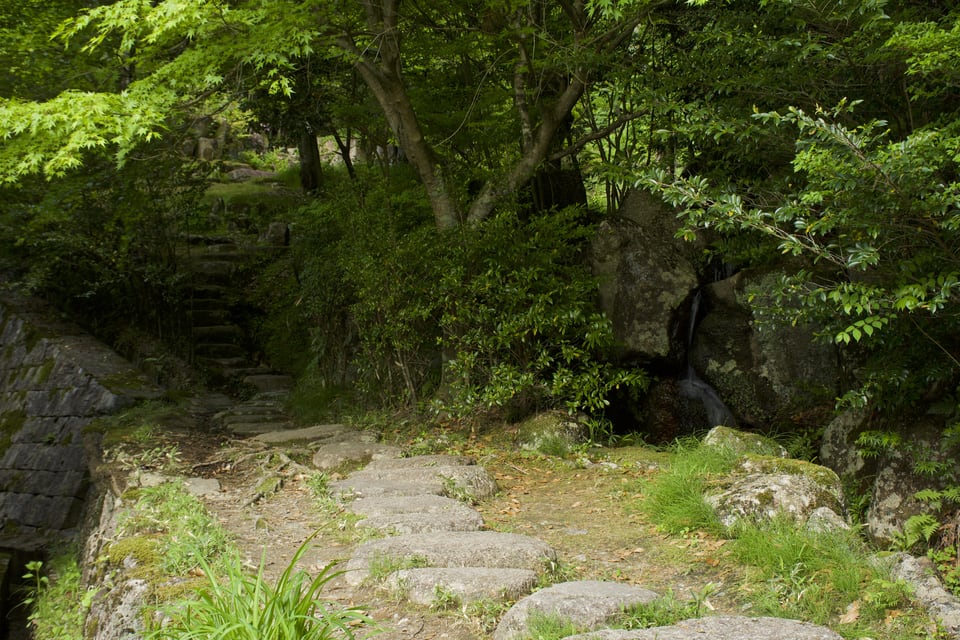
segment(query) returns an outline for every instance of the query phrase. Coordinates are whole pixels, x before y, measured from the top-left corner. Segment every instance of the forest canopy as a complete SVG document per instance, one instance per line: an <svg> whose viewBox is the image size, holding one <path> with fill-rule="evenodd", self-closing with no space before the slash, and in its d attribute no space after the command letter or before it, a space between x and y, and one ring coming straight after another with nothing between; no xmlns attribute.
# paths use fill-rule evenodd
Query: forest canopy
<svg viewBox="0 0 960 640"><path fill-rule="evenodd" d="M10 72L0 79L0 176L6 198L0 222L9 261L34 265L25 279L37 289L67 287L88 299L112 295L132 270L146 289L126 293L144 318L173 295L172 253L143 235L171 233L173 212L185 217L191 188L202 192L209 171L182 151L200 123L219 117L299 149L301 187L314 199L306 233L317 243L303 257L295 294L270 296L269 305L300 300L298 330L313 336L313 355L323 352L323 328L353 323L375 380L393 371L408 401L430 395L429 352L439 343L465 385L461 399L495 404L533 387L572 408L596 409L619 384L642 388L646 377L609 360L610 329L590 305L591 289L577 261L549 253L584 242L591 223L615 212L627 188L647 188L677 208L687 237L710 237L708 258L750 268L791 256L791 270L763 302L776 322L818 322L827 338L858 354L845 401L894 411L933 399L954 405L960 370L956 295L960 286L958 153L960 11L952 3L902 0L439 0L234 1L178 0L69 3L0 1L0 55ZM525 196L536 201L553 174L580 185L593 215L548 214L531 222L523 212ZM335 140L353 187L334 187L319 161L318 138ZM515 299L484 299L494 282L516 280ZM393 282L365 267L370 256L395 268ZM352 149L365 149L381 170L353 166ZM343 284L342 300L321 291L320 274ZM497 244L534 233L532 245L512 251ZM545 316L518 320L534 298ZM372 228L382 235L360 242L355 233ZM342 198L336 216L323 206ZM602 380L586 398L576 393ZM512 227L498 217L513 211Z"/></svg>

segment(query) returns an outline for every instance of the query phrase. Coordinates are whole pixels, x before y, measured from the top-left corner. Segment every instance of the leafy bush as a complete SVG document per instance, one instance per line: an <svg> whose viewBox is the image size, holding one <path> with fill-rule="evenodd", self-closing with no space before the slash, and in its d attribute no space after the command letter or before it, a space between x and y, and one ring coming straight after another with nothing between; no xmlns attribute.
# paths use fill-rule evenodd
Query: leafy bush
<svg viewBox="0 0 960 640"><path fill-rule="evenodd" d="M573 210L523 220L508 211L479 225L445 232L438 231L421 190L401 171L379 181L367 180L365 188L351 181L331 182L327 195L297 214L292 256L264 274L258 287L259 304L269 310L262 326L271 362L288 362L299 373L307 372L319 387L338 388L352 381L366 398L384 406L397 402L412 406L433 397L435 408L460 418L479 410L503 408L526 410L559 406L597 412L605 407L607 394L616 387L643 388L647 381L643 371L619 369L607 360L613 341L611 324L594 306L597 287L584 260L583 249L591 231Z"/></svg>
<svg viewBox="0 0 960 640"><path fill-rule="evenodd" d="M614 344L611 322L594 307L597 286L581 253L593 230L579 222L577 209L569 209L523 221L508 212L491 218L473 233L464 232L456 253L449 260L439 283L441 342L447 359L444 379L446 396L439 399L443 409L459 414L478 408L491 409L519 402L537 409L564 406L570 410L600 411L606 406L608 393L621 386L639 390L648 383L643 371L620 369L606 361Z"/></svg>
<svg viewBox="0 0 960 640"><path fill-rule="evenodd" d="M54 556L48 564L50 571L44 571L44 562L36 561L27 564L28 573L22 577L30 582L30 592L23 604L30 607L29 622L31 637L37 640L82 640L84 620L95 592L82 590L81 571L75 552L68 552Z"/></svg>
<svg viewBox="0 0 960 640"><path fill-rule="evenodd" d="M129 163L119 171L109 163L91 158L89 171L50 183L28 180L18 188L5 188L0 207L0 245L4 246L0 261L27 290L58 304L88 325L95 333L111 341L119 331L131 325L142 327L158 337L173 338L186 330L178 324L182 315L170 312L180 304L181 284L176 246L179 234L199 225L199 183L189 170L160 149L147 149L143 153L156 153L147 160Z"/></svg>

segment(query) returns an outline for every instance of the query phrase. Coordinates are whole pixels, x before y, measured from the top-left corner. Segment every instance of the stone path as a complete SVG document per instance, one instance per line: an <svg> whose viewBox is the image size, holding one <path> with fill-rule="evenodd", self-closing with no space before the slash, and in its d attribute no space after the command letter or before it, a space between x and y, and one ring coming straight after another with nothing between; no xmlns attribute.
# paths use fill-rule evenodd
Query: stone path
<svg viewBox="0 0 960 640"><path fill-rule="evenodd" d="M600 630L588 637L600 640L713 638L719 640L758 640L788 637L800 640L839 640L839 635L824 627L783 620L740 617L704 618L654 630L624 632L604 629L628 606L649 603L659 594L637 586L610 581L563 582L537 590L550 582L551 572L559 560L554 549L533 536L487 530L481 515L472 505L497 493L495 479L471 457L449 455L405 456L399 448L379 443L372 434L342 425L319 425L302 429L288 429L284 417L272 414L272 403L255 398L217 416L237 434L259 433L253 439L264 444L306 443L313 451L312 466L331 472L348 467L361 468L329 484L332 495L346 511L360 518L357 526L375 530L380 537L355 546L344 563L344 581L362 603L365 589L387 590L396 601L425 606L454 602L464 605L480 602L515 603L503 616L493 636L493 640L518 640L526 635L530 618L536 615L559 616L582 628Z"/></svg>

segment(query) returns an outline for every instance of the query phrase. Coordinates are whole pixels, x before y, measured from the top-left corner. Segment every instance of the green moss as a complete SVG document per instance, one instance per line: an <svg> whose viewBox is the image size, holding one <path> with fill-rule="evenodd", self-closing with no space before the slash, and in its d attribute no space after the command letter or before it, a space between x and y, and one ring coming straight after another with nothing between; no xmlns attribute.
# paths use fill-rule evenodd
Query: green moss
<svg viewBox="0 0 960 640"><path fill-rule="evenodd" d="M127 566L131 577L142 578L155 578L161 574L161 564L160 541L156 535L138 535L120 539L109 546L106 553L109 565L115 567ZM132 563L133 568L129 569Z"/></svg>
<svg viewBox="0 0 960 640"><path fill-rule="evenodd" d="M52 358L48 358L41 367L37 376L36 383L39 384L44 384L49 380L55 365L55 360Z"/></svg>
<svg viewBox="0 0 960 640"><path fill-rule="evenodd" d="M14 410L0 413L0 457L8 450L12 443L13 436L22 429L26 421L27 417L26 413L21 410Z"/></svg>
<svg viewBox="0 0 960 640"><path fill-rule="evenodd" d="M805 476L821 486L830 487L840 487L841 483L836 473L830 469L804 460L748 454L744 458L744 465L749 467L750 471L754 471L767 474L783 474Z"/></svg>

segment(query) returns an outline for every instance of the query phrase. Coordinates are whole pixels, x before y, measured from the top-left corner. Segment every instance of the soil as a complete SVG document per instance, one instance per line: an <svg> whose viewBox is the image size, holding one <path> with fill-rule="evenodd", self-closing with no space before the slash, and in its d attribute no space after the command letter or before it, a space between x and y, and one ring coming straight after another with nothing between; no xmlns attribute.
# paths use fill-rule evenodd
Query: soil
<svg viewBox="0 0 960 640"><path fill-rule="evenodd" d="M560 559L551 581L601 579L635 584L663 594L671 592L680 600L697 600L703 607L717 612L742 613L737 597L740 570L725 558L724 541L699 534L680 538L663 536L636 508L646 480L658 473L658 453L643 447L592 450L569 460L516 450L507 429L500 428L483 437L446 433L434 441L397 432L385 436L405 448L472 455L496 477L501 492L476 506L489 529L533 535L554 547ZM311 452L308 447L269 447L250 441L191 431L167 431L167 444L179 443L181 473L219 480L221 490L203 497L210 511L231 534L251 568L263 564L268 579L275 579L310 536L315 535L300 565L312 575L328 565L346 561L364 535L353 516L315 498L309 480L316 474L308 465ZM504 610L435 610L411 605L373 587L356 591L339 578L328 583L323 596L345 606L360 606L385 629L378 637L388 640L405 638L465 640L490 636Z"/></svg>

